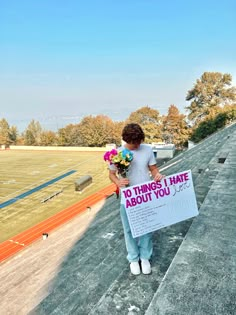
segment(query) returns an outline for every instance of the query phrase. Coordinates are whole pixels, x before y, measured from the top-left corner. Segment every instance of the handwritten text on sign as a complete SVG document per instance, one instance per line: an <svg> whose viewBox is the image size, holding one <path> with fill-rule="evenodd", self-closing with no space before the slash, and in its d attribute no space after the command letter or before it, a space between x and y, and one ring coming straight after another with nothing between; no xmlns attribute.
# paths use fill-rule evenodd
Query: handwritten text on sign
<svg viewBox="0 0 236 315"><path fill-rule="evenodd" d="M191 170L183 172L166 177L159 182L152 181L129 187L121 190L121 203L125 206L133 237L137 237L142 235L176 223L198 215L197 205L192 180Z"/></svg>

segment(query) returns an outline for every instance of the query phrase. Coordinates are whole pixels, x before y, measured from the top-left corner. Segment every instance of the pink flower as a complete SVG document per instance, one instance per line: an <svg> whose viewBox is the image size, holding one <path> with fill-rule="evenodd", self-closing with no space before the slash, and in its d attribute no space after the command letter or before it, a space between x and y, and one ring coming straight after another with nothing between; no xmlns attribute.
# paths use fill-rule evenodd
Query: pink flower
<svg viewBox="0 0 236 315"><path fill-rule="evenodd" d="M118 152L116 149L112 149L112 150L105 153L104 156L104 160L110 164L111 164L115 165L119 174L123 177L127 177L127 174L129 170L130 164L133 159L133 154L130 150L126 149L123 150Z"/></svg>
<svg viewBox="0 0 236 315"><path fill-rule="evenodd" d="M111 163L111 161L113 157L113 156L117 155L118 151L115 149L110 150L112 151L107 151L104 155L103 157L105 161L107 161Z"/></svg>

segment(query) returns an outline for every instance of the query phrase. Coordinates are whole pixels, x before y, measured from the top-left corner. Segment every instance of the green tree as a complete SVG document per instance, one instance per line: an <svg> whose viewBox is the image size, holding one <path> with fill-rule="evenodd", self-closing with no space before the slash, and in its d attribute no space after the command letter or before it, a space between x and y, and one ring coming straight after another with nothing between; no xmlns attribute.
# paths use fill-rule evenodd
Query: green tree
<svg viewBox="0 0 236 315"><path fill-rule="evenodd" d="M231 105L226 105L223 109L223 110L226 114L227 118L227 122L228 124L234 122L235 122L236 118L236 103Z"/></svg>
<svg viewBox="0 0 236 315"><path fill-rule="evenodd" d="M145 106L131 113L126 122L127 123L137 123L141 125L143 130L145 134L145 142L149 143L159 141L161 140L161 119L160 115L158 111L149 107L150 106Z"/></svg>
<svg viewBox="0 0 236 315"><path fill-rule="evenodd" d="M11 143L15 145L17 143L18 139L18 131L16 126L11 126L9 131L9 135L10 137Z"/></svg>
<svg viewBox="0 0 236 315"><path fill-rule="evenodd" d="M41 139L40 139L42 131L42 128L39 122L34 120L32 120L27 127L24 133L24 141L25 145L33 145L37 146L41 144L40 143Z"/></svg>
<svg viewBox="0 0 236 315"><path fill-rule="evenodd" d="M225 127L227 124L231 123L236 120L236 104L231 104L233 105L227 105L223 108L218 108L217 114L216 115L215 111L210 111L210 113L206 116L204 120L199 123L192 131L191 137L190 139L195 142L198 142L215 132L221 128Z"/></svg>
<svg viewBox="0 0 236 315"><path fill-rule="evenodd" d="M231 86L232 78L230 74L224 74L217 72L205 72L196 82L196 83L192 89L188 91L186 98L187 101L191 101L191 105L186 108L190 111L189 112L188 118L196 125L205 118L208 114L210 109L232 104L236 99L236 87Z"/></svg>
<svg viewBox="0 0 236 315"><path fill-rule="evenodd" d="M0 121L0 146L1 144L4 145L8 145L12 143L12 141L10 135L10 127L6 119L4 118L3 117Z"/></svg>
<svg viewBox="0 0 236 315"><path fill-rule="evenodd" d="M185 119L185 115L181 114L178 109L175 105L170 105L167 115L163 117L162 137L165 142L170 143L174 143L178 148L182 148L186 144L189 137L189 133L190 131L187 123Z"/></svg>

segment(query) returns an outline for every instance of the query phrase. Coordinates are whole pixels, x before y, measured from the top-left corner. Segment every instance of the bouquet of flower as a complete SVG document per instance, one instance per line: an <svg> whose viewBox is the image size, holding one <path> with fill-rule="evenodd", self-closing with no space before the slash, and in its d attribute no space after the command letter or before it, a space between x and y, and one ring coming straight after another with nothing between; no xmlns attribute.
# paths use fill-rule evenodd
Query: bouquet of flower
<svg viewBox="0 0 236 315"><path fill-rule="evenodd" d="M110 163L108 164L114 164L117 168L118 172L122 177L126 177L132 160L133 160L133 154L130 150L126 149L121 150L123 151L118 151L115 149L110 150L112 151L107 151L104 155L104 160L108 162Z"/></svg>

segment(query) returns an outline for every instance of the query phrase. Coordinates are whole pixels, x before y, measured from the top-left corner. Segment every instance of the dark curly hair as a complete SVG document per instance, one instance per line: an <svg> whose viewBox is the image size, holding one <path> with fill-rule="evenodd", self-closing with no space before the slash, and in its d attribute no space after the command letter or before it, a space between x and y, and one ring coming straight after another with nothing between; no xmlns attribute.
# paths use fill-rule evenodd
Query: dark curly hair
<svg viewBox="0 0 236 315"><path fill-rule="evenodd" d="M140 125L135 123L129 123L131 124L127 124L123 129L122 134L122 138L126 143L135 144L140 144L145 139L145 135Z"/></svg>

